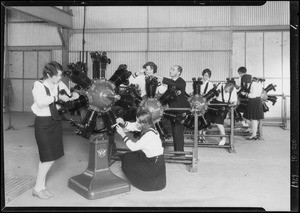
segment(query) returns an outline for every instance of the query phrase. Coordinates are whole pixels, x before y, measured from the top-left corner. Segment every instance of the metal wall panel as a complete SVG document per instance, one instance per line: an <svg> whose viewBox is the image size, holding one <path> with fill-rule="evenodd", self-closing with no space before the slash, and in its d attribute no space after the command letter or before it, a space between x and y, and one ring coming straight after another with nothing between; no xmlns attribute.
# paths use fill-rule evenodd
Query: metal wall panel
<svg viewBox="0 0 300 213"><path fill-rule="evenodd" d="M23 76L23 52L15 51L9 51L9 56L8 61L9 59L8 73L8 77L11 78L22 78Z"/></svg>
<svg viewBox="0 0 300 213"><path fill-rule="evenodd" d="M11 80L13 93L15 95L10 96L10 110L13 111L22 111L23 109L23 97L24 99L23 92L23 80L15 79L13 79Z"/></svg>
<svg viewBox="0 0 300 213"><path fill-rule="evenodd" d="M256 77L263 77L263 33L261 32L252 32L246 34L246 65L247 71L251 74Z"/></svg>
<svg viewBox="0 0 300 213"><path fill-rule="evenodd" d="M112 28L147 28L147 6L133 6L129 7L125 6L93 6L91 7L86 7L86 29ZM71 7L72 12L74 16L73 17L73 27L76 29L83 29L84 13L84 7Z"/></svg>
<svg viewBox="0 0 300 213"><path fill-rule="evenodd" d="M227 31L210 31L208 32L167 32L149 33L149 50L153 51L166 50L225 50L230 50L231 46L231 32Z"/></svg>
<svg viewBox="0 0 300 213"><path fill-rule="evenodd" d="M24 78L37 78L37 52L35 51L25 51L24 54Z"/></svg>
<svg viewBox="0 0 300 213"><path fill-rule="evenodd" d="M89 34L85 35L85 50L88 51L133 51L146 50L147 42L147 33L103 33L101 34ZM82 51L82 34L74 34L70 39L70 51Z"/></svg>
<svg viewBox="0 0 300 213"><path fill-rule="evenodd" d="M51 52L49 51L38 51L38 78L41 78L43 73L44 66L51 61Z"/></svg>
<svg viewBox="0 0 300 213"><path fill-rule="evenodd" d="M220 31L216 32L171 32L149 33L148 37L149 41L147 44L147 33L113 33L85 34L85 40L86 42L84 47L86 51L93 51L97 50L108 51L146 51L148 46L149 51L156 51L163 50L161 51L172 50L209 50L207 51L216 50L230 50L231 46L231 33L224 31ZM70 39L70 51L82 51L82 34L74 34Z"/></svg>
<svg viewBox="0 0 300 213"><path fill-rule="evenodd" d="M246 63L245 56L246 51L245 53L246 48L245 43L245 32L241 32L241 33L234 32L232 38L232 76L235 77L239 77L238 73L237 71L239 67L244 66L245 66Z"/></svg>
<svg viewBox="0 0 300 213"><path fill-rule="evenodd" d="M148 6L133 6L129 7L119 6L99 6L97 7L86 7L86 29L109 28L148 28L148 24L150 28L177 27L214 26L230 26L230 6L220 7L203 7L181 6ZM73 14L73 25L75 29L83 29L84 11L84 7L71 7ZM149 24L147 17L149 7Z"/></svg>
<svg viewBox="0 0 300 213"><path fill-rule="evenodd" d="M267 77L276 77L281 78L282 76L282 33L280 32L265 32L264 35L264 76Z"/></svg>
<svg viewBox="0 0 300 213"><path fill-rule="evenodd" d="M62 50L52 50L51 53L51 60L54 61L58 62L58 63L62 64Z"/></svg>
<svg viewBox="0 0 300 213"><path fill-rule="evenodd" d="M192 6L164 6L162 7L149 7L149 27L193 27L197 26L198 27L202 27L209 26L207 27L216 26L230 26L230 6L221 7L207 6L202 7Z"/></svg>
<svg viewBox="0 0 300 213"><path fill-rule="evenodd" d="M48 24L34 23L10 23L8 26L8 45L11 46L33 46L54 45L61 45L61 41L59 35L57 31L57 28Z"/></svg>
<svg viewBox="0 0 300 213"><path fill-rule="evenodd" d="M267 1L264 5L260 6L232 6L232 26L253 26L274 25L289 25L290 21L290 14L289 10L290 2L288 1Z"/></svg>
<svg viewBox="0 0 300 213"><path fill-rule="evenodd" d="M288 78L290 78L290 32L283 32L282 35L282 55L283 73L283 77Z"/></svg>

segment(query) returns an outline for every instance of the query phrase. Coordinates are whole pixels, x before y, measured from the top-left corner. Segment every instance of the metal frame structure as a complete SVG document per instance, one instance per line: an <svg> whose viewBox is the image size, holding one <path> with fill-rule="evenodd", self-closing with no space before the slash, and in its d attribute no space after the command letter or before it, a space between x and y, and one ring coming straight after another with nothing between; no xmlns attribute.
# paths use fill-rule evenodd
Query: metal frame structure
<svg viewBox="0 0 300 213"><path fill-rule="evenodd" d="M277 125L282 128L282 129L287 130L287 98L291 96L289 95L287 95L283 93L281 94L276 94L268 95L271 96L282 97L282 103L283 101L282 108L283 108L282 111L283 112L281 116L281 122L262 122L262 125L269 126L275 126L273 125L277 126Z"/></svg>
<svg viewBox="0 0 300 213"><path fill-rule="evenodd" d="M198 158L198 148L201 147L222 148L226 148L231 153L235 153L234 144L234 106L230 106L230 134L228 135L199 135L198 124L198 116L199 116L195 110L194 115L194 123L193 142L187 141L185 141L185 146L191 146L193 147L191 152L166 151L164 155L165 155L165 160L166 162L177 163L181 163L190 164L190 168L189 171L193 172L197 172L199 159ZM225 145L220 145L212 143L199 143L198 140L198 136L213 137L225 137L229 138L229 143ZM169 140L167 140L162 143L166 146L174 145L172 144L174 143ZM169 110L188 110L190 109L180 108L169 108ZM184 154L187 156L180 156L180 154Z"/></svg>
<svg viewBox="0 0 300 213"><path fill-rule="evenodd" d="M199 163L198 148L201 147L224 148L229 150L230 153L235 153L234 144L234 106L230 106L230 114L231 112L230 121L230 135L199 135L198 124L198 115L197 111L194 111L194 129L193 136L194 134L193 142L186 142L184 146L191 146L193 147L191 151L164 151L165 162L174 163L181 163L190 165L189 172L198 172L198 161ZM123 148L117 148L116 143L112 140L109 145L109 154L108 156L109 160L109 164L112 165L116 161L120 160L118 154L130 151L129 149ZM229 143L225 145L218 145L210 143L204 144L199 144L198 140L198 136L213 137L220 137L220 136L229 138ZM169 108L168 110L181 110L183 111L190 110L190 108ZM169 141L163 141L163 145L166 146L173 145L173 142Z"/></svg>

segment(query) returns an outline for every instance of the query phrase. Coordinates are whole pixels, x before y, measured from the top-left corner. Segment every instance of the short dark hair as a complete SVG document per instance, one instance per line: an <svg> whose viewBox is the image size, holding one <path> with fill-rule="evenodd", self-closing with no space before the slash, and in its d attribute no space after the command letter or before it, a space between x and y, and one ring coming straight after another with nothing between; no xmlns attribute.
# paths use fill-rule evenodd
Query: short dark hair
<svg viewBox="0 0 300 213"><path fill-rule="evenodd" d="M45 79L48 78L48 74L51 77L55 75L57 75L58 71L59 70L63 71L63 69L62 65L55 61L52 61L48 63L44 66L43 73L43 77L41 78Z"/></svg>
<svg viewBox="0 0 300 213"><path fill-rule="evenodd" d="M143 68L147 68L145 67L150 66L151 68L152 70L153 68L153 73L156 73L157 71L157 65L153 62L150 61L150 62L145 63L143 66Z"/></svg>
<svg viewBox="0 0 300 213"><path fill-rule="evenodd" d="M207 72L210 78L211 76L211 70L206 68L206 70L205 68L202 72L202 76L204 76Z"/></svg>
<svg viewBox="0 0 300 213"><path fill-rule="evenodd" d="M246 67L242 67L244 66L238 68L238 73L243 73L243 74L247 72L247 71Z"/></svg>

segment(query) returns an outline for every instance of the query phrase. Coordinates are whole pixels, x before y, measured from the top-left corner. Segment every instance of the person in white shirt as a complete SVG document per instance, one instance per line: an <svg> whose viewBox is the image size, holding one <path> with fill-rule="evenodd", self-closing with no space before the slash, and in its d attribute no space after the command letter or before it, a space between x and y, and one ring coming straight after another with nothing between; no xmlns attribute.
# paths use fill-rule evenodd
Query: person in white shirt
<svg viewBox="0 0 300 213"><path fill-rule="evenodd" d="M200 87L200 95L204 95L213 88L213 85L211 81L210 83L210 80L212 73L210 69L204 69L202 72L202 81L203 83Z"/></svg>
<svg viewBox="0 0 300 213"><path fill-rule="evenodd" d="M213 88L213 85L211 81L210 83L210 80L212 73L210 69L207 68L202 71L202 80L203 84L201 85L200 86L200 95L203 96ZM205 129L203 129L199 131L199 135L205 135L207 130ZM204 142L205 144L206 140L205 137L200 136L199 138L200 142Z"/></svg>
<svg viewBox="0 0 300 213"><path fill-rule="evenodd" d="M138 86L138 90L140 91L142 99L146 97L146 77L152 76L153 74L157 73L157 65L153 62L148 62L143 65L143 69L131 75L128 80L129 80L129 84L139 85ZM155 92L159 95L162 95L167 89L167 85L162 84L157 87L157 91Z"/></svg>
<svg viewBox="0 0 300 213"><path fill-rule="evenodd" d="M244 95L249 98L248 99L248 105L244 113L244 118L250 120L251 122L251 127L252 131L251 132L251 136L246 140L257 140L259 139L258 135L257 137L258 125L261 119L264 119L263 105L262 104L261 95L263 90L263 86L259 79L253 77L250 85L249 92L242 92L242 95Z"/></svg>
<svg viewBox="0 0 300 213"><path fill-rule="evenodd" d="M235 87L235 82L229 81L227 83L223 83L219 84L217 88L220 92L218 96L213 100L210 102L211 104L216 103L220 103L224 104L225 103L229 105L227 107L223 106L219 107L214 107L218 110L208 110L209 116L211 123L215 123L217 126L219 130L221 135L225 135L224 121L230 108L229 107L237 104L237 91ZM219 141L219 145L224 145L226 142L226 137L222 137L221 141Z"/></svg>
<svg viewBox="0 0 300 213"><path fill-rule="evenodd" d="M122 137L124 142L131 151L128 152L120 156L122 163L122 170L132 185L139 189L143 191L155 191L164 189L166 185L166 172L164 156L164 148L163 148L159 133L156 130L153 123L151 113L147 110L142 110L137 111L137 121L133 123L129 122L124 122L123 118L117 118L116 121L117 122L116 129L117 133ZM131 141L126 134L120 125L124 126L127 131L141 131L141 136L139 140L135 142Z"/></svg>
<svg viewBox="0 0 300 213"><path fill-rule="evenodd" d="M63 156L64 152L62 137L62 122L61 117L57 110L61 107L55 103L60 100L65 102L77 99L80 95L75 92L71 94L67 86L61 81L63 68L59 63L52 61L44 66L42 79L34 82L32 93L34 102L31 108L35 115L34 128L35 137L38 149L40 162L39 162L37 178L32 195L41 199L47 199L53 197L53 194L46 189L46 176L54 161ZM61 95L59 91L64 90L67 94Z"/></svg>

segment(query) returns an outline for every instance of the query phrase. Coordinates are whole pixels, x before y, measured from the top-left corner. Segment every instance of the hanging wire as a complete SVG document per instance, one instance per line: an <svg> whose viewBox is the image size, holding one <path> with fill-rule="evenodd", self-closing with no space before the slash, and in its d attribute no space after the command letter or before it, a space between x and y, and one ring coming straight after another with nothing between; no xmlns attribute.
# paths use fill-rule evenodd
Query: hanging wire
<svg viewBox="0 0 300 213"><path fill-rule="evenodd" d="M84 63L84 52L85 38L85 27L86 13L86 6L84 6L84 13L83 28L83 32L82 47L82 63Z"/></svg>

